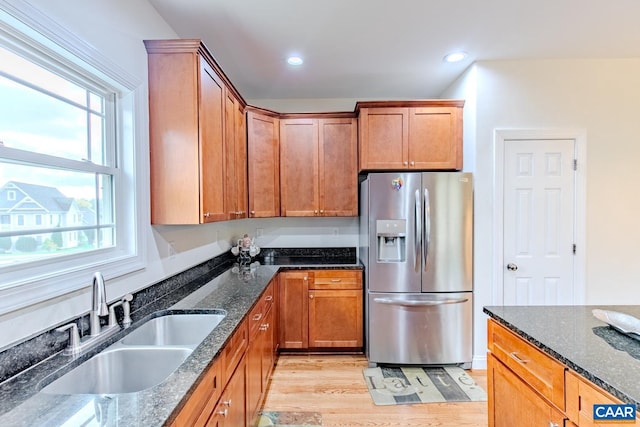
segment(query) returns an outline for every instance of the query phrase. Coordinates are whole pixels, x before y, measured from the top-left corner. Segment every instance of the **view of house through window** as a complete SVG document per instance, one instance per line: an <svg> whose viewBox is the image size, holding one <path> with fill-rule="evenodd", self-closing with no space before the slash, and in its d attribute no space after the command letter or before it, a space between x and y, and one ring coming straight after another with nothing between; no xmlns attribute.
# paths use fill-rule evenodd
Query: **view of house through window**
<svg viewBox="0 0 640 427"><path fill-rule="evenodd" d="M10 49L0 46L0 268L47 258L112 247L115 243L114 195L117 178L115 140L114 93L70 68L27 50L23 52L15 46Z"/></svg>

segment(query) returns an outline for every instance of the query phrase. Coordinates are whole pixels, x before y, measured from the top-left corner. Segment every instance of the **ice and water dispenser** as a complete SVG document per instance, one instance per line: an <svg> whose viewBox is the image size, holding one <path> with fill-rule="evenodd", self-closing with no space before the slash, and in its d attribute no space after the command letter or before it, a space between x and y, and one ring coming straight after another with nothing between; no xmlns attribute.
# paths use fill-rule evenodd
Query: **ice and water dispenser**
<svg viewBox="0 0 640 427"><path fill-rule="evenodd" d="M377 252L377 262L404 262L406 258L406 220L376 220Z"/></svg>

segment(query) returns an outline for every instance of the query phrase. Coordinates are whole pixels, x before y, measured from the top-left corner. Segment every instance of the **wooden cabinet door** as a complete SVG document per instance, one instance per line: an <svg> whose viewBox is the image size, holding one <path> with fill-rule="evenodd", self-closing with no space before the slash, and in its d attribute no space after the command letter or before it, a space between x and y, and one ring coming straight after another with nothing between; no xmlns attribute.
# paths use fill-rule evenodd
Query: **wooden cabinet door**
<svg viewBox="0 0 640 427"><path fill-rule="evenodd" d="M308 290L309 281L312 280L312 273L308 271L288 271L279 274L278 307L278 320L279 341L281 349L304 349L308 348L308 305L309 305Z"/></svg>
<svg viewBox="0 0 640 427"><path fill-rule="evenodd" d="M280 120L280 178L281 200L281 216L319 216L318 173L318 119L304 119L286 119Z"/></svg>
<svg viewBox="0 0 640 427"><path fill-rule="evenodd" d="M245 387L246 375L246 361L244 356L228 382L225 390L222 394L218 404L207 423L208 427L247 427Z"/></svg>
<svg viewBox="0 0 640 427"><path fill-rule="evenodd" d="M266 393L269 380L276 361L275 329L275 310L272 308L267 314L264 321L261 332L264 336L262 361L262 390L263 394Z"/></svg>
<svg viewBox="0 0 640 427"><path fill-rule="evenodd" d="M360 110L359 123L359 138L360 170L406 169L408 165L409 119L409 108L393 108L364 108Z"/></svg>
<svg viewBox="0 0 640 427"><path fill-rule="evenodd" d="M329 348L333 347L348 348L357 348L362 347L363 339L363 329L362 309L363 295L362 290L337 289L339 290L322 289L324 290L309 290L309 348Z"/></svg>
<svg viewBox="0 0 640 427"><path fill-rule="evenodd" d="M320 214L324 216L358 216L357 131L356 119L319 119L319 163L318 168L319 200Z"/></svg>
<svg viewBox="0 0 640 427"><path fill-rule="evenodd" d="M461 108L453 107L425 107L423 108L411 108L409 114L409 134L408 157L410 169L462 170L462 115Z"/></svg>
<svg viewBox="0 0 640 427"><path fill-rule="evenodd" d="M224 189L225 177L225 159L224 128L223 130L225 100L223 83L205 59L201 57L200 62L199 126L200 130L199 142L200 146L200 189L201 223L226 220Z"/></svg>
<svg viewBox="0 0 640 427"><path fill-rule="evenodd" d="M496 358L490 353L488 357L487 373L488 387L489 427L510 427L522 425L535 426L563 426L565 417L561 412L552 406L515 375Z"/></svg>
<svg viewBox="0 0 640 427"><path fill-rule="evenodd" d="M247 366L246 388L247 418L252 426L254 422L257 418L262 391L262 362L264 342L265 335L260 331L252 338L246 354Z"/></svg>
<svg viewBox="0 0 640 427"><path fill-rule="evenodd" d="M245 119L242 105L233 94L230 90L225 90L225 164L226 172L225 187L226 219L238 219L247 217L247 202L246 197L247 195L246 162L247 164Z"/></svg>
<svg viewBox="0 0 640 427"><path fill-rule="evenodd" d="M235 176L236 182L236 207L237 211L236 218L248 218L248 190L247 167L247 143L246 120L245 109L239 102L235 110L235 117L234 121L236 142L235 147L235 164L236 172Z"/></svg>
<svg viewBox="0 0 640 427"><path fill-rule="evenodd" d="M253 218L264 217L276 217L280 215L280 192L279 169L279 122L278 118L252 111L248 111L247 116L248 173L249 217Z"/></svg>

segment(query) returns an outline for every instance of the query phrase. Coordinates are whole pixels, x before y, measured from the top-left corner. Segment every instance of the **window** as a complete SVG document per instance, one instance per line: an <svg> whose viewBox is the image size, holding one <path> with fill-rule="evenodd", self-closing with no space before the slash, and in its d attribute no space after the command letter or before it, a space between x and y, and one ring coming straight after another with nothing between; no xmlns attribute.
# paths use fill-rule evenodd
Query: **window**
<svg viewBox="0 0 640 427"><path fill-rule="evenodd" d="M115 91L60 65L55 66L25 50L15 48L11 51L0 45L0 137L3 142L0 153L0 186L14 188L7 191L8 199L15 201L16 205L6 204L6 210L26 212L18 216L17 228L2 232L1 236L10 238L14 241L47 241L41 245L27 244L16 245L14 252L0 254L0 265L4 266L31 262L72 253L91 251L115 246L114 191L115 176L119 173L115 160ZM68 219L48 229L41 229L41 215L36 215L33 210L45 210ZM16 200L16 189L26 196L23 200ZM74 237L79 230L85 237L81 241ZM82 209L82 221L75 211ZM25 216L35 218L25 222Z"/></svg>
<svg viewBox="0 0 640 427"><path fill-rule="evenodd" d="M45 16L30 14L27 8L6 13L0 6L0 192L2 222L0 241L6 249L0 251L0 314L89 286L94 271L101 271L107 279L143 268L140 246L142 222L136 216L137 156L135 115L146 108L140 82L132 81L130 75Z"/></svg>

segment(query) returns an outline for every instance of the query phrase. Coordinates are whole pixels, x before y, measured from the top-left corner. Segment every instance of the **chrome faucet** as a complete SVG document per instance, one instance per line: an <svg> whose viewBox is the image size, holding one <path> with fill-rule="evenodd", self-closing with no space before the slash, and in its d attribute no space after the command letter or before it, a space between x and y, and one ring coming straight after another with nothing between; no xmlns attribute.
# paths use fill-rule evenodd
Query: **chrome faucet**
<svg viewBox="0 0 640 427"><path fill-rule="evenodd" d="M80 338L79 329L76 323L71 323L55 329L60 333L70 329L70 337L69 346L65 349L64 354L76 356L96 346L121 329L115 320L115 314L113 310L117 305L124 304L125 312L125 322L131 322L128 312L129 310L129 303L132 299L132 295L127 295L120 301L116 302L110 311L106 299L106 289L103 276L100 272L96 272L93 277L92 290L92 305L89 313L90 329L90 335L84 338ZM109 324L102 329L100 322L100 317L109 315L111 310L113 314L109 316Z"/></svg>
<svg viewBox="0 0 640 427"><path fill-rule="evenodd" d="M96 272L93 277L92 296L92 305L90 313L90 336L97 336L101 333L100 316L105 316L109 314L106 298L106 289L103 276L100 272Z"/></svg>

